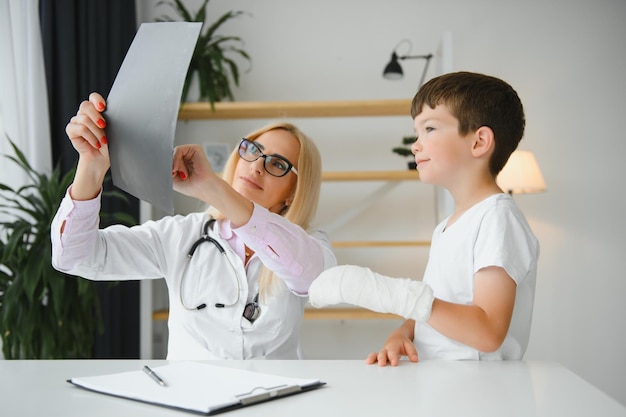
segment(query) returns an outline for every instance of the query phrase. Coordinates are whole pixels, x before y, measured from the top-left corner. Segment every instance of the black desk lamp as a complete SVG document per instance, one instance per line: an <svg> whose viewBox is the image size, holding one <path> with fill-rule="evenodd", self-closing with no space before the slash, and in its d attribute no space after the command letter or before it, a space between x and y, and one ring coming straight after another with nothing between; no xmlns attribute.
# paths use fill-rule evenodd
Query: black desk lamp
<svg viewBox="0 0 626 417"><path fill-rule="evenodd" d="M399 79L403 78L403 71L400 65L399 60L410 59L425 59L426 63L423 70L418 88L421 87L424 81L429 64L430 60L433 56L432 54L422 55L403 55L399 56L396 51L401 44L408 41L411 49L412 46L409 40L402 40L395 48L391 55L391 60L386 66L383 72L383 77L390 80Z"/></svg>

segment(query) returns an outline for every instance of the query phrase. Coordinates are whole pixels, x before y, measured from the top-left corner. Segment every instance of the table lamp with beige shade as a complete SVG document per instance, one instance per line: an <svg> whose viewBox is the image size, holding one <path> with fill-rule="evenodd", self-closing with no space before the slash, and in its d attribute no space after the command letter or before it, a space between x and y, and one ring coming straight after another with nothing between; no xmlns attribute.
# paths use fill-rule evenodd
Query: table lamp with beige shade
<svg viewBox="0 0 626 417"><path fill-rule="evenodd" d="M499 174L497 178L497 185L504 191L510 194L518 194L537 193L546 191L547 187L537 162L532 152L525 150L516 150L511 155L505 166Z"/></svg>

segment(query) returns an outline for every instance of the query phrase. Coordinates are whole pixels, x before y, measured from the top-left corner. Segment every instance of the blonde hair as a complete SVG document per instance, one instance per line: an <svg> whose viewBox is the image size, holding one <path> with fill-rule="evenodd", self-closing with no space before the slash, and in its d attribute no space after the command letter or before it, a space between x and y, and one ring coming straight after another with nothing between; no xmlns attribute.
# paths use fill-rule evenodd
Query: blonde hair
<svg viewBox="0 0 626 417"><path fill-rule="evenodd" d="M280 129L288 132L301 144L298 159L295 164L298 174L292 203L279 214L305 230L308 230L315 215L318 205L321 185L322 169L321 157L318 149L314 142L297 127L289 122L279 121L269 124L248 134L246 138L251 141L255 141L260 136L269 131ZM280 280L269 268L263 267L259 280L259 291L262 299L271 294L274 286L280 284ZM222 177L228 184L232 184L236 167L240 159L237 146L232 152L225 165ZM223 214L212 208L209 212L216 218L225 218Z"/></svg>

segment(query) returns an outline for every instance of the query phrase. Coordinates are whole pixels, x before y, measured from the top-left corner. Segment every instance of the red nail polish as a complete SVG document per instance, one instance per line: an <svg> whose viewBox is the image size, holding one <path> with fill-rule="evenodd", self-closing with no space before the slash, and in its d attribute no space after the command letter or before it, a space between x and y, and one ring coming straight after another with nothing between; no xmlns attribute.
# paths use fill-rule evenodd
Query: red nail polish
<svg viewBox="0 0 626 417"><path fill-rule="evenodd" d="M102 136L102 138L100 140L101 143L105 145L108 143L107 140L106 136Z"/></svg>
<svg viewBox="0 0 626 417"><path fill-rule="evenodd" d="M99 119L96 123L98 127L101 127L99 128L104 129L106 127L106 123L103 119Z"/></svg>
<svg viewBox="0 0 626 417"><path fill-rule="evenodd" d="M97 103L97 108L99 111L103 111L105 107L106 106L102 103L101 102Z"/></svg>
<svg viewBox="0 0 626 417"><path fill-rule="evenodd" d="M99 148L100 150L101 146L100 142L96 142L95 146L98 150Z"/></svg>
<svg viewBox="0 0 626 417"><path fill-rule="evenodd" d="M179 175L182 180L185 180L186 179L186 175L182 172L179 172Z"/></svg>

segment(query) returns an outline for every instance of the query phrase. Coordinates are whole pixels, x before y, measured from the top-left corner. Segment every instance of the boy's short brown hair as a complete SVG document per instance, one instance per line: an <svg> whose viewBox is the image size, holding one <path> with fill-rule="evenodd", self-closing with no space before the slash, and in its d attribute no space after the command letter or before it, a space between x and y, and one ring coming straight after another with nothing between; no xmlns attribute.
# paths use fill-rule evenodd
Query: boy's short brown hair
<svg viewBox="0 0 626 417"><path fill-rule="evenodd" d="M495 138L495 148L490 161L490 172L495 177L503 168L512 152L516 149L523 135L525 126L525 118L522 104L516 92L509 84L498 78L478 73L464 72L456 72L442 75L432 79L422 86L412 100L411 115L413 119L420 114L425 104L434 109L439 104L446 105L452 114L459 122L459 134L465 135L483 126L487 126L493 130Z"/></svg>

